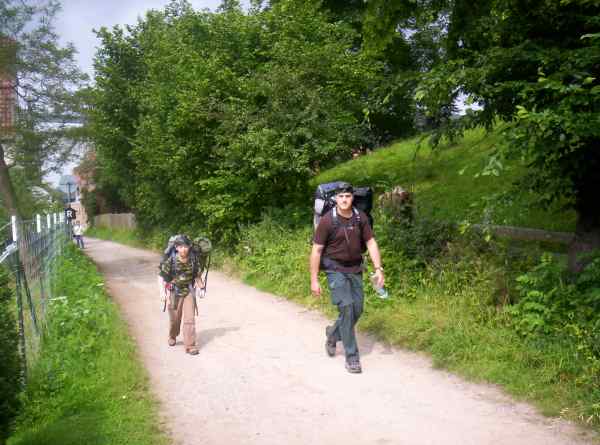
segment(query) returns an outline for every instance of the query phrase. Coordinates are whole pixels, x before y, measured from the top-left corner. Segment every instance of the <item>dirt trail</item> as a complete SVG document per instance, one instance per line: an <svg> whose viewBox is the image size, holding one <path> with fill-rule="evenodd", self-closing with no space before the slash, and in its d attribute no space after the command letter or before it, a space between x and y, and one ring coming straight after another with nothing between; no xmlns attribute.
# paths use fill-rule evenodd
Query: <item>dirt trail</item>
<svg viewBox="0 0 600 445"><path fill-rule="evenodd" d="M271 444L308 445L335 444L477 445L592 444L596 440L568 422L542 417L526 404L513 402L494 387L467 383L448 373L432 369L430 362L421 356L389 348L363 335L359 336L364 373L352 376L345 371L340 346L336 358L328 358L323 350L325 317L272 295L261 292L219 273L210 272L208 297L200 300L197 327L200 355L193 357L184 353L180 338L176 347L167 346L168 316L161 311L156 288L157 254L109 242L88 239L85 252L95 261L106 278L108 290L119 305L139 348L140 355L149 373L154 390L161 403L166 424L177 445L222 445Z"/></svg>

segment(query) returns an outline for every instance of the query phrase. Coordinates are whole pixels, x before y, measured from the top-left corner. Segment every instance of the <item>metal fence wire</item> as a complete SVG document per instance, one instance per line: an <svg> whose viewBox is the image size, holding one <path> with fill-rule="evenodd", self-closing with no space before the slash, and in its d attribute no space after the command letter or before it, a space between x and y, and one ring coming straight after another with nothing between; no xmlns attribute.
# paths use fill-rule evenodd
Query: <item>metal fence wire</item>
<svg viewBox="0 0 600 445"><path fill-rule="evenodd" d="M55 274L57 259L62 253L67 242L71 240L71 227L62 214L38 215L32 220L20 221L13 217L11 222L0 228L0 267L6 267L13 277L16 300L19 337L19 348L23 365L23 377L25 380L27 367L39 350L40 338L46 327L46 309L48 301L53 298L53 281Z"/></svg>

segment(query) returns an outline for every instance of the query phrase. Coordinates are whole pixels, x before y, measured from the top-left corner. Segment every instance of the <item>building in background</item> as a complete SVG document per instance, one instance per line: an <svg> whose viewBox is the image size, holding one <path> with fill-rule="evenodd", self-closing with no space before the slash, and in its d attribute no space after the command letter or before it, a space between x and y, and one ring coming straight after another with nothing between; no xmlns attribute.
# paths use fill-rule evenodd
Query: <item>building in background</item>
<svg viewBox="0 0 600 445"><path fill-rule="evenodd" d="M16 104L16 74L13 68L16 55L16 45L14 40L0 35L0 139L13 136Z"/></svg>

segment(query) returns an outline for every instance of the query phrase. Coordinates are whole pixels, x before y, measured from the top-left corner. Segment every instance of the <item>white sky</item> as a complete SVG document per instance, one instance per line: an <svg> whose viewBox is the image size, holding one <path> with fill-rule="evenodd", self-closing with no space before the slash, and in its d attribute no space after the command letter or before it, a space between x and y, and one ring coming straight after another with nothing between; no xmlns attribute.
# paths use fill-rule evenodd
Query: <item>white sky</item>
<svg viewBox="0 0 600 445"><path fill-rule="evenodd" d="M62 10L58 15L55 23L56 31L63 45L68 42L73 43L78 52L76 58L82 70L93 79L93 58L99 43L92 29L99 29L103 26L111 28L115 25L136 24L138 17L143 17L148 10L155 9L162 9L170 2L166 0L61 0ZM221 0L188 0L196 10L206 8L214 10L221 4ZM50 174L45 179L57 186L60 174ZM72 169L78 164L68 164L63 169L63 174L72 174ZM249 1L241 1L242 5L248 5Z"/></svg>
<svg viewBox="0 0 600 445"><path fill-rule="evenodd" d="M56 30L63 43L72 42L78 51L78 58L81 68L92 77L93 71L92 62L98 42L92 29L98 29L103 26L110 28L115 25L133 24L137 22L138 17L143 17L148 10L155 9L162 9L170 2L166 0L61 0L62 10L59 14L56 21ZM213 10L220 6L221 0L188 0L195 9L207 8Z"/></svg>

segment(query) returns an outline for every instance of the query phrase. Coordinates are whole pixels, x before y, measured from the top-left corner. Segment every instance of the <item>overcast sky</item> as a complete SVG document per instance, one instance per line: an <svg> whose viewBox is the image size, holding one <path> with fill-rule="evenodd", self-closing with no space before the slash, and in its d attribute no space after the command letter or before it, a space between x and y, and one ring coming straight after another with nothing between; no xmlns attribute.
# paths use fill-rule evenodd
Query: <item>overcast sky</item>
<svg viewBox="0 0 600 445"><path fill-rule="evenodd" d="M143 17L148 10L155 9L162 9L170 2L166 0L61 0L62 10L59 14L56 21L56 30L63 43L70 42L74 44L79 53L77 57L82 69L92 77L93 71L92 62L98 42L92 29L98 29L104 26L110 28L115 25L135 24L138 17ZM221 0L190 0L191 5L196 9L208 8L214 11L219 5Z"/></svg>
<svg viewBox="0 0 600 445"><path fill-rule="evenodd" d="M138 17L143 17L148 10L155 9L162 9L170 2L168 0L61 0L62 10L58 15L55 23L57 32L63 45L68 42L73 43L78 52L76 58L82 70L93 79L93 58L99 43L92 29L99 29L103 26L111 28L115 25L136 24ZM221 0L188 0L196 10L207 8L214 11L221 4ZM58 183L60 175L52 174L45 178L54 185ZM67 164L63 170L63 174L71 174L73 167L77 164ZM247 5L250 1L241 1L242 5Z"/></svg>

